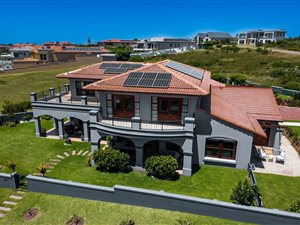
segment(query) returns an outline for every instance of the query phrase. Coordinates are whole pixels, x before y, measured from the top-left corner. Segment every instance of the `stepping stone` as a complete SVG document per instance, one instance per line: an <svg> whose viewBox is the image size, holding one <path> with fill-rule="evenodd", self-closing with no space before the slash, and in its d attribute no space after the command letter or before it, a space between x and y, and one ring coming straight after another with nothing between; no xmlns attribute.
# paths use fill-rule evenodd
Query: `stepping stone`
<svg viewBox="0 0 300 225"><path fill-rule="evenodd" d="M42 173L33 173L34 176L43 176Z"/></svg>
<svg viewBox="0 0 300 225"><path fill-rule="evenodd" d="M9 201L4 201L3 204L6 205L10 205L14 206L18 204L17 202Z"/></svg>
<svg viewBox="0 0 300 225"><path fill-rule="evenodd" d="M51 169L47 170L46 169L46 173L52 172L51 171Z"/></svg>
<svg viewBox="0 0 300 225"><path fill-rule="evenodd" d="M21 200L23 197L22 196L14 195L10 195L9 197L10 199Z"/></svg>
<svg viewBox="0 0 300 225"><path fill-rule="evenodd" d="M81 155L81 154L83 151L84 150L80 150L77 154L77 155Z"/></svg>
<svg viewBox="0 0 300 225"><path fill-rule="evenodd" d="M62 161L59 159L50 159L50 161L55 162L57 162L55 163Z"/></svg>
<svg viewBox="0 0 300 225"><path fill-rule="evenodd" d="M23 191L17 191L17 194L22 194L20 195L25 194L27 193Z"/></svg>
<svg viewBox="0 0 300 225"><path fill-rule="evenodd" d="M1 213L0 214L0 218L4 218L6 215L7 214Z"/></svg>
<svg viewBox="0 0 300 225"><path fill-rule="evenodd" d="M74 149L72 152L72 156L76 155L76 151Z"/></svg>
<svg viewBox="0 0 300 225"><path fill-rule="evenodd" d="M6 212L11 210L11 208L0 206L0 211L6 211Z"/></svg>
<svg viewBox="0 0 300 225"><path fill-rule="evenodd" d="M90 152L88 151L86 151L81 155L84 156Z"/></svg>
<svg viewBox="0 0 300 225"><path fill-rule="evenodd" d="M89 156L92 156L93 152L91 152L87 155Z"/></svg>
<svg viewBox="0 0 300 225"><path fill-rule="evenodd" d="M71 156L68 154L70 153L65 152L64 151L64 155L67 157Z"/></svg>
<svg viewBox="0 0 300 225"><path fill-rule="evenodd" d="M57 155L55 156L61 159L64 159L64 157L60 155Z"/></svg>
<svg viewBox="0 0 300 225"><path fill-rule="evenodd" d="M46 168L50 169L54 169L54 166L49 166Z"/></svg>
<svg viewBox="0 0 300 225"><path fill-rule="evenodd" d="M54 162L50 162L49 165L57 165L59 163Z"/></svg>

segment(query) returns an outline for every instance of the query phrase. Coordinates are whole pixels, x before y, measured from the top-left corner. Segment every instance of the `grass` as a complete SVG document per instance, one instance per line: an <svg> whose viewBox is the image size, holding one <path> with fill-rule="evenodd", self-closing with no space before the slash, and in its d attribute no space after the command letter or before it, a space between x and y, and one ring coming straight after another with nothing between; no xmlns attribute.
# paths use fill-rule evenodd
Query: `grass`
<svg viewBox="0 0 300 225"><path fill-rule="evenodd" d="M180 225L175 220L180 219L191 220L195 224L209 225L244 224L232 221L203 216L164 210L154 209L110 203L100 202L75 198L35 193L28 193L24 199L10 212L9 212L5 218L0 220L0 225L12 224L17 225L25 224L38 225L60 224L64 224L75 214L84 218L85 224L110 225L118 225L122 221L128 219L134 220L136 224L143 225ZM38 216L31 221L24 222L22 217L24 212L31 208L37 208L40 212Z"/></svg>
<svg viewBox="0 0 300 225"><path fill-rule="evenodd" d="M74 148L75 149L85 149L89 150L91 146L87 143L74 143L70 146L64 146L64 142L61 140L54 140L42 138L36 138L35 135L34 123L26 123L24 124L20 124L15 127L10 127L0 126L0 134L1 138L0 151L1 156L0 159L0 164L5 166L8 160L14 159L18 162L16 170L20 173L25 174L36 172L36 168L39 163L47 161L52 157L65 151L70 151ZM47 128L51 127L52 121L51 120L47 121L43 121L42 126ZM4 167L0 172L12 173L9 169Z"/></svg>
<svg viewBox="0 0 300 225"><path fill-rule="evenodd" d="M297 136L299 140L300 138L300 127L290 126L289 128L293 130L293 131Z"/></svg>
<svg viewBox="0 0 300 225"><path fill-rule="evenodd" d="M6 201L9 196L10 195L16 192L12 189L4 188L0 188L0 205L5 199Z"/></svg>

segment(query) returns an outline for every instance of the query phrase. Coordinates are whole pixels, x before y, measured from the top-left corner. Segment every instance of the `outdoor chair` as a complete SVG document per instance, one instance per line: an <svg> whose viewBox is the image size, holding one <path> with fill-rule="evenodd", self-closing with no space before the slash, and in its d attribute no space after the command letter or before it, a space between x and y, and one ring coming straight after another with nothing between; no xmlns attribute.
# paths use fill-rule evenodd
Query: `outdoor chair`
<svg viewBox="0 0 300 225"><path fill-rule="evenodd" d="M276 155L276 162L280 162L284 163L286 154L285 151L281 151L279 155Z"/></svg>
<svg viewBox="0 0 300 225"><path fill-rule="evenodd" d="M265 152L262 147L259 147L258 150L258 157L263 160L266 160L267 156Z"/></svg>

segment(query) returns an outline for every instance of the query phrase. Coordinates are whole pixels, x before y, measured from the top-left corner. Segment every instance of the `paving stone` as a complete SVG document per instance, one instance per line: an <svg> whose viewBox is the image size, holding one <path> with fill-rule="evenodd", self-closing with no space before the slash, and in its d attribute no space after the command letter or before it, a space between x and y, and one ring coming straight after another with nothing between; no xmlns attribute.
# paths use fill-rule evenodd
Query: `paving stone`
<svg viewBox="0 0 300 225"><path fill-rule="evenodd" d="M47 169L49 170L46 170L46 174L47 173L51 172L51 169Z"/></svg>
<svg viewBox="0 0 300 225"><path fill-rule="evenodd" d="M0 214L0 218L4 218L6 215L7 214L1 213Z"/></svg>
<svg viewBox="0 0 300 225"><path fill-rule="evenodd" d="M59 163L54 162L50 162L49 165L57 165Z"/></svg>
<svg viewBox="0 0 300 225"><path fill-rule="evenodd" d="M17 194L22 194L20 195L25 194L27 193L23 191L17 191Z"/></svg>
<svg viewBox="0 0 300 225"><path fill-rule="evenodd" d="M71 156L68 154L70 153L65 152L64 151L64 155L67 157Z"/></svg>
<svg viewBox="0 0 300 225"><path fill-rule="evenodd" d="M43 176L42 173L33 173L34 176Z"/></svg>
<svg viewBox="0 0 300 225"><path fill-rule="evenodd" d="M63 159L64 159L64 157L60 155L56 155L58 158Z"/></svg>
<svg viewBox="0 0 300 225"><path fill-rule="evenodd" d="M9 201L4 201L3 204L6 205L13 205L11 206L17 205L17 202Z"/></svg>
<svg viewBox="0 0 300 225"><path fill-rule="evenodd" d="M86 151L81 155L84 156L90 152L88 151Z"/></svg>
<svg viewBox="0 0 300 225"><path fill-rule="evenodd" d="M74 149L72 152L73 157L75 154L76 156L76 151Z"/></svg>
<svg viewBox="0 0 300 225"><path fill-rule="evenodd" d="M77 154L77 155L81 155L83 151L84 150L80 150Z"/></svg>
<svg viewBox="0 0 300 225"><path fill-rule="evenodd" d="M55 162L56 163L62 161L59 159L50 159L51 162Z"/></svg>
<svg viewBox="0 0 300 225"><path fill-rule="evenodd" d="M0 206L0 211L6 211L6 212L11 210L11 208Z"/></svg>
<svg viewBox="0 0 300 225"><path fill-rule="evenodd" d="M49 166L46 168L50 169L54 169L54 166Z"/></svg>
<svg viewBox="0 0 300 225"><path fill-rule="evenodd" d="M10 195L9 198L12 199L19 200L23 198L22 196L14 195Z"/></svg>
<svg viewBox="0 0 300 225"><path fill-rule="evenodd" d="M91 152L87 155L90 156L94 153L92 152Z"/></svg>

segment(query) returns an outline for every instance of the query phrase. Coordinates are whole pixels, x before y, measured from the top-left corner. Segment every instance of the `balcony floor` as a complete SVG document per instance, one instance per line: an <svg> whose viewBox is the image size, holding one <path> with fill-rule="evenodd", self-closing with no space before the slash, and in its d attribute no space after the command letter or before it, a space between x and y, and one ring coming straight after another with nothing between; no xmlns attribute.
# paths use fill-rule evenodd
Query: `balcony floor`
<svg viewBox="0 0 300 225"><path fill-rule="evenodd" d="M71 94L69 93L70 94L62 95L61 98L62 104L67 104L82 105L81 101L79 100L74 100L72 99L71 101ZM88 100L87 105L94 106L99 106L100 104L94 101L92 101ZM52 100L51 98L48 102L56 103L56 99L54 97Z"/></svg>

